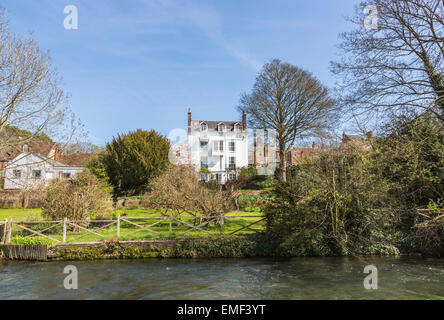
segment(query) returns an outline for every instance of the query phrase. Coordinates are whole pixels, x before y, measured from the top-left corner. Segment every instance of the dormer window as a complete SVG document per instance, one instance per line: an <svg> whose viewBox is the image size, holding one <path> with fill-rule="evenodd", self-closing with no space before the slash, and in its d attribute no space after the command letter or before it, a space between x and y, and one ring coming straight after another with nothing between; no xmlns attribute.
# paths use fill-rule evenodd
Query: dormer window
<svg viewBox="0 0 444 320"><path fill-rule="evenodd" d="M241 137L241 126L238 122L236 125L235 123L234 129L235 134L236 132L236 137L239 138Z"/></svg>
<svg viewBox="0 0 444 320"><path fill-rule="evenodd" d="M22 147L22 152L28 152L29 151L29 147L28 144L24 144Z"/></svg>
<svg viewBox="0 0 444 320"><path fill-rule="evenodd" d="M208 129L208 127L206 123L201 123L201 132L206 132Z"/></svg>
<svg viewBox="0 0 444 320"><path fill-rule="evenodd" d="M222 123L218 124L218 128L217 126L219 134L223 134L221 133L225 132L226 128L225 124Z"/></svg>

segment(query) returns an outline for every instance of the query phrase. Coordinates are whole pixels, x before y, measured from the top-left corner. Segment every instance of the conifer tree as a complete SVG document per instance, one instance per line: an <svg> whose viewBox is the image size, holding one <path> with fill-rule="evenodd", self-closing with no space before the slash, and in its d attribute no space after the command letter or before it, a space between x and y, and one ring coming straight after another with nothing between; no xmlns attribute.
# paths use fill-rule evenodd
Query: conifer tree
<svg viewBox="0 0 444 320"><path fill-rule="evenodd" d="M112 142L107 144L103 160L110 183L114 186L114 191L116 195L129 195L140 194L146 191L147 185L151 179L159 175L166 167L168 163L168 154L170 146L169 141L164 137L160 135L153 130L149 131L139 130L123 135L119 135L114 138Z"/></svg>

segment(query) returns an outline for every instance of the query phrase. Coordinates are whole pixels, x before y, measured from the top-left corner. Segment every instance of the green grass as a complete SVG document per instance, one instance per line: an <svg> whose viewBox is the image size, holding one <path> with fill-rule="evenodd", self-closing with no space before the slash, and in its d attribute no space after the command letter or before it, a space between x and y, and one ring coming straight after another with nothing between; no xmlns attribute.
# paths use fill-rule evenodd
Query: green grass
<svg viewBox="0 0 444 320"><path fill-rule="evenodd" d="M0 208L0 221L4 221L7 217L8 219L12 218L14 222L15 221L43 220L42 216L41 215L41 210L40 208L34 209L12 208Z"/></svg>
<svg viewBox="0 0 444 320"><path fill-rule="evenodd" d="M176 221L172 221L172 233L169 232L169 220L158 219L161 215L157 210L151 209L126 209L122 210L118 210L110 214L106 219L115 220L119 213L122 218L133 217L152 217L152 219L131 219L129 220L144 227L148 227L158 233L153 233L147 230L142 230L133 234L133 232L139 230L139 228L125 221L121 221L120 240L134 240L168 238L196 238L220 235L220 226L213 221L208 225L201 227L204 231L196 229L185 234L181 234L191 228L188 226L181 225ZM117 224L111 226L100 230L97 228L92 229L104 236L102 237L92 234L88 234L84 231L74 233L72 228L68 228L67 238L67 242L84 242L117 239ZM261 212L231 212L226 214L227 218L235 216L244 216L241 218L234 218L225 222L223 229L223 234L227 235L241 228L261 219ZM15 222L43 220L40 209L0 209L0 217L12 217ZM62 241L62 226L60 225L43 233L47 235ZM13 230L13 235L27 236L30 232L15 227ZM45 225L27 225L27 227L37 231L50 227L52 225L49 224ZM262 221L250 227L261 232L265 227L265 221ZM243 229L234 235L246 235L254 233L254 231L247 229ZM193 218L183 220L191 225L195 225L199 223L197 219ZM155 226L150 227L148 226L158 222ZM189 216L187 213L183 216Z"/></svg>

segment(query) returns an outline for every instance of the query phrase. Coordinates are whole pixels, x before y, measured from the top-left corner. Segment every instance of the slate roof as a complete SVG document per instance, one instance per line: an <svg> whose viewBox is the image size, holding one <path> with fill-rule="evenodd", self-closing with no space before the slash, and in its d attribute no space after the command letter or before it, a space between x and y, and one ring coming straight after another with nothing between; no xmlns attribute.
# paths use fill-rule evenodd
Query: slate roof
<svg viewBox="0 0 444 320"><path fill-rule="evenodd" d="M199 125L203 123L207 124L209 132L210 130L217 131L218 124L225 124L227 130L234 130L234 126L237 124L241 125L242 127L242 122L240 121L215 121L197 120L192 120L199 123Z"/></svg>

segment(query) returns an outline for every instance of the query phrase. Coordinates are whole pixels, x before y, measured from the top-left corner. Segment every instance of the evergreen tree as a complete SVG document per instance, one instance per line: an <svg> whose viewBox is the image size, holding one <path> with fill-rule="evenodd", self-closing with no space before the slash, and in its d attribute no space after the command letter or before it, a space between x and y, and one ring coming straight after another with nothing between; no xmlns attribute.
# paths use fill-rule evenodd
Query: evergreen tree
<svg viewBox="0 0 444 320"><path fill-rule="evenodd" d="M159 175L166 167L168 163L168 154L170 146L169 141L164 137L160 135L153 130L148 131L138 130L124 135L118 135L111 143L107 144L105 153L103 159L109 181L114 187L114 191L116 195L129 195L140 194L146 191L147 185L151 179Z"/></svg>

